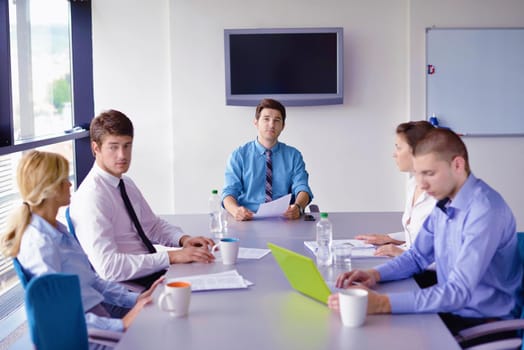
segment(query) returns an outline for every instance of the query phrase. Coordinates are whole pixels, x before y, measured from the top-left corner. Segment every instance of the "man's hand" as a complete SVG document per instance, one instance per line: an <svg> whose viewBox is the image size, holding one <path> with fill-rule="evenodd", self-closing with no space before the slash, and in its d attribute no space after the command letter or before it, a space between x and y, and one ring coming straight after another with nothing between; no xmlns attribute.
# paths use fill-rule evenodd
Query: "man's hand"
<svg viewBox="0 0 524 350"><path fill-rule="evenodd" d="M355 288L366 289L368 292L368 297L367 314L378 314L391 313L391 307L389 299L387 295L383 295L363 287L350 287ZM329 308L338 312L340 309L339 299L339 295L340 294L336 293L329 296L328 301L328 306Z"/></svg>
<svg viewBox="0 0 524 350"><path fill-rule="evenodd" d="M374 286L380 280L380 276L377 270L371 269L369 270L354 270L347 272L343 273L337 278L336 285L337 288L347 288L351 286L355 282L357 282L364 286L369 288Z"/></svg>
<svg viewBox="0 0 524 350"><path fill-rule="evenodd" d="M188 246L180 250L174 250L168 251L168 253L170 264L195 262L210 263L214 261L215 257L207 248L201 247Z"/></svg>
<svg viewBox="0 0 524 350"><path fill-rule="evenodd" d="M376 256L386 256L395 257L400 255L404 253L404 250L392 244L387 244L381 246L377 248L374 254Z"/></svg>
<svg viewBox="0 0 524 350"><path fill-rule="evenodd" d="M292 220L299 219L300 217L300 209L296 204L291 204L283 215L285 218L290 219L294 219Z"/></svg>
<svg viewBox="0 0 524 350"><path fill-rule="evenodd" d="M240 206L236 208L233 213L232 212L234 218L238 221L244 221L251 220L253 217L254 213L252 212L248 209L242 206Z"/></svg>
<svg viewBox="0 0 524 350"><path fill-rule="evenodd" d="M200 236L194 237L188 236L184 236L180 239L181 243L181 246L185 248L190 247L200 247L207 248L209 251L214 245L215 244L213 240L207 237Z"/></svg>

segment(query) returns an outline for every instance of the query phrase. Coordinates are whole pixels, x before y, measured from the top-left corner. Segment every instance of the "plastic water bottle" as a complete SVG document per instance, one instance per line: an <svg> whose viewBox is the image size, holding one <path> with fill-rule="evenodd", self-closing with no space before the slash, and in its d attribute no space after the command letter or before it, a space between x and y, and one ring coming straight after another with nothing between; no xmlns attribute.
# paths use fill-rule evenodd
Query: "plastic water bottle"
<svg viewBox="0 0 524 350"><path fill-rule="evenodd" d="M221 214L221 199L216 189L211 191L211 195L209 198L209 212L210 216L209 227L211 233L215 235L220 234L222 230L221 223L220 212Z"/></svg>
<svg viewBox="0 0 524 350"><path fill-rule="evenodd" d="M318 245L316 257L318 266L332 266L332 238L333 240L332 225L328 218L328 213L320 213L320 221L316 224L317 240L317 245Z"/></svg>

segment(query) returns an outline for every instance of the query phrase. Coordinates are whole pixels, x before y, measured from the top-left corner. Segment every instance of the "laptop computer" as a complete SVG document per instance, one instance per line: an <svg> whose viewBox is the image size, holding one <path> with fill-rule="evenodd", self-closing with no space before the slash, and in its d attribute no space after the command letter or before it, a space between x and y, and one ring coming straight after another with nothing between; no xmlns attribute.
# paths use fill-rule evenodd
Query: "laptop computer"
<svg viewBox="0 0 524 350"><path fill-rule="evenodd" d="M325 304L327 304L328 297L331 293L330 289L327 285L312 259L306 256L297 253L274 244L268 242L268 246L276 260L292 287L299 292Z"/></svg>

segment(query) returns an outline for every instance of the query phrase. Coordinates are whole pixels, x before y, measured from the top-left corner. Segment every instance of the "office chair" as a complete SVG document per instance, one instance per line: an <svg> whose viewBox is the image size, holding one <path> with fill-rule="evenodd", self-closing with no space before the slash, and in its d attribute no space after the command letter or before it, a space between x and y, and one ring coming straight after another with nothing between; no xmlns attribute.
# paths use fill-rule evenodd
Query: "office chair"
<svg viewBox="0 0 524 350"><path fill-rule="evenodd" d="M487 335L511 331L524 330L524 279L522 285L522 290L519 291L518 309L520 314L519 319L508 320L504 320L485 324L469 328L459 332L456 338L459 344L463 344L467 341L473 340ZM523 337L513 338L490 342L466 348L469 350L484 350L507 349L524 349ZM524 232L517 232L518 247L521 264L524 264Z"/></svg>
<svg viewBox="0 0 524 350"><path fill-rule="evenodd" d="M121 338L122 333L92 328L88 328L87 330L89 342L108 346L112 347L116 346L116 345ZM33 281L32 276L27 273L22 266L16 256L13 260L13 265L22 285L26 292L26 311L27 309L27 305L28 285ZM27 317L29 322L30 319L29 312ZM84 313L82 310L82 316L84 319ZM76 275L70 275L78 278ZM80 291L78 295L80 298ZM35 279L39 277L33 278ZM84 321L85 324L85 318Z"/></svg>
<svg viewBox="0 0 524 350"><path fill-rule="evenodd" d="M78 240L76 236L75 230L70 215L70 209L71 208L67 207L65 212L65 216L67 223L69 232Z"/></svg>
<svg viewBox="0 0 524 350"><path fill-rule="evenodd" d="M15 271L24 289L25 289L27 285L31 279L31 276L24 270L19 261L16 257L12 259L12 260Z"/></svg>
<svg viewBox="0 0 524 350"><path fill-rule="evenodd" d="M27 317L32 340L36 348L40 350L51 349L55 350L66 349L88 349L88 337L80 291L80 285L78 276L65 274L47 274L33 278L26 286L25 301Z"/></svg>
<svg viewBox="0 0 524 350"><path fill-rule="evenodd" d="M88 349L90 343L114 347L122 337L122 333L86 327L84 311L80 291L80 285L78 276L70 274L47 274L33 278L27 285L25 296L26 311L30 333L33 343L38 350L53 349L59 350L76 349Z"/></svg>

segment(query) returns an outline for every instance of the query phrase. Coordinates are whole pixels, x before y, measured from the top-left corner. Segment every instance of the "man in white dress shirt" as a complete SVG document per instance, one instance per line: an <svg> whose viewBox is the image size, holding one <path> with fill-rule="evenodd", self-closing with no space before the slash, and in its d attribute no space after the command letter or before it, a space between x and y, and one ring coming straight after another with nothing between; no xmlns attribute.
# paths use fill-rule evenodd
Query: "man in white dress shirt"
<svg viewBox="0 0 524 350"><path fill-rule="evenodd" d="M117 110L110 110L102 113L91 122L90 129L91 145L95 160L93 167L73 196L70 207L70 214L78 239L97 273L104 279L112 281L130 281L148 287L163 274L171 263L210 262L215 258L208 250L214 244L211 239L203 237L192 237L184 233L181 228L170 224L155 215L136 185L131 179L123 174L127 172L130 166L133 140L133 125L127 116ZM183 249L157 252L151 243L155 243L170 247L183 247ZM133 209L126 208L122 186ZM136 215L138 223L133 220L130 210Z"/></svg>

